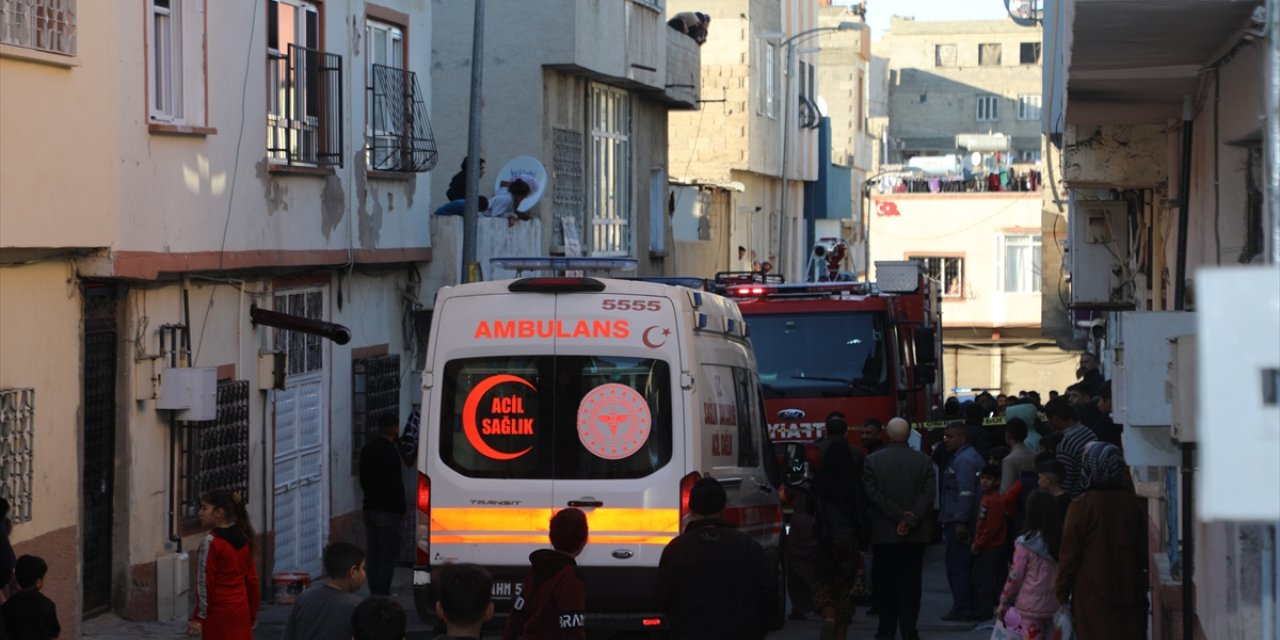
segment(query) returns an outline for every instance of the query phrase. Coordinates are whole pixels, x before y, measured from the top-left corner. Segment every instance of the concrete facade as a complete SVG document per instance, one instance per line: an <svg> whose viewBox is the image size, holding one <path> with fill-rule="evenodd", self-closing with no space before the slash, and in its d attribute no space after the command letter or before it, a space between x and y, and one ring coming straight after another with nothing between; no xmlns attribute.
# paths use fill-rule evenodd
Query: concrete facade
<svg viewBox="0 0 1280 640"><path fill-rule="evenodd" d="M410 380L418 345L413 320L440 282L430 282L429 178L421 173L372 171L366 161L370 44L365 35L369 20L398 31L403 68L415 73L429 113L432 4L426 0L332 1L317 5L313 48L341 57L343 70L324 85L329 103L306 114L333 143L334 165L306 161L302 138L294 138L295 163L268 160L266 6L175 0L173 56L179 107L157 114L156 24L150 4L81 3L75 15L75 55L48 53L23 42L0 44L0 77L4 87L0 162L0 326L0 393L33 388L33 438L10 450L30 462L30 483L5 458L3 492L30 511L11 531L17 551L44 554L52 565L46 588L58 604L64 635L78 638L80 616L108 609L128 618L154 619L170 594L158 593L158 560L196 548L204 534L190 514L200 491L226 485L242 489L259 537L258 569L269 597L272 572L317 566L319 557L299 557L300 566L276 566L276 543L290 535L274 526L287 479L279 458L286 453L277 419L291 390L271 390L272 370L259 355L283 348L276 331L250 321L251 306L284 311L281 296L306 290L320 293L309 313L350 329L351 342L314 341L320 404L307 419L322 455L300 460L315 479L303 548L316 550L331 539L364 540L357 523L361 496L350 465L360 434L353 379L354 360L399 355L398 380ZM235 427L174 427L153 391L154 377L173 364L213 369L221 387L249 389L220 408L218 417ZM228 434L232 462L208 460L201 476L191 467L211 451L194 433ZM403 387L387 402L402 420L409 414L411 394ZM169 325L188 332L190 349L160 338Z"/></svg>
<svg viewBox="0 0 1280 640"><path fill-rule="evenodd" d="M797 108L787 109L786 95L794 96L798 105L798 72L786 75L787 49L781 43L788 37L817 26L817 0L713 0L709 2L669 0L667 12L701 11L713 17L707 42L702 48L702 94L706 102L698 113L673 113L670 121L669 150L672 180L684 184L738 183L746 189L731 195L727 260L738 268L749 268L752 254L760 261L773 261L776 271L786 274L801 272L803 254L797 250L780 252L780 216L786 215L786 244L798 246L803 239L803 181L817 178L817 136L814 130L793 126L785 137L788 149L786 203L782 202L783 118L797 123ZM798 51L821 43L826 34L815 34L815 38L794 41L792 68L817 64L817 54ZM747 263L736 266L738 245L748 250ZM702 273L681 275L712 276Z"/></svg>
<svg viewBox="0 0 1280 640"><path fill-rule="evenodd" d="M1210 292L1197 289L1205 278L1228 273L1275 272L1275 254L1264 251L1275 224L1263 205L1276 203L1276 181L1262 178L1266 145L1280 144L1263 127L1276 113L1263 105L1280 89L1266 83L1264 56L1277 45L1277 21L1256 2L1169 3L1147 9L1122 2L1082 2L1067 0L1045 14L1046 65L1044 128L1060 145L1068 225L1084 225L1098 205L1114 206L1121 224L1132 229L1131 242L1113 257L1114 267L1132 280L1114 306L1133 312L1079 303L1085 291L1107 286L1068 252L1069 292L1077 323L1088 316L1097 328L1089 337L1112 378L1128 381L1117 386L1116 407L1152 406L1170 415L1164 422L1125 416L1125 453L1150 514L1151 638L1255 638L1276 634L1280 621L1275 599L1280 522L1264 511L1248 517L1217 516L1225 502L1260 502L1237 487L1266 486L1265 496L1274 496L1274 480L1258 480L1259 469L1235 455L1211 452L1229 444L1239 451L1273 451L1276 441L1260 434L1275 423L1241 403L1204 395L1206 380L1252 378L1240 364L1266 348L1247 333L1227 355L1231 370L1212 370L1203 347L1188 363L1162 348L1150 364L1161 386L1191 379L1190 389L1153 399L1135 387L1133 355L1153 327L1166 329L1156 312L1188 312L1193 328L1166 327L1173 336L1194 336L1200 344L1233 331L1206 324L1211 308L1202 302L1206 292L1231 296L1230 316L1275 318L1275 309L1244 284ZM1184 411L1185 395L1197 396L1199 411ZM1185 217L1186 239L1179 243L1179 217ZM1191 180L1181 185L1184 167ZM1196 513L1184 513L1192 500ZM1183 453L1194 455L1186 466Z"/></svg>
<svg viewBox="0 0 1280 640"><path fill-rule="evenodd" d="M869 207L875 214L871 229L871 262L919 258L948 261L960 276L954 281L944 266L942 315L945 382L948 388L980 388L1015 394L1023 390L1038 390L1044 398L1050 389L1062 390L1074 381L1076 356L1063 351L1039 335L1042 291L1026 282L1039 279L1039 264L1033 260L1040 243L1041 194L1036 191L1015 193L895 194L873 195ZM1005 263L1014 255L1027 261L1015 267Z"/></svg>
<svg viewBox="0 0 1280 640"><path fill-rule="evenodd" d="M512 242L514 237L538 236L515 242L535 255L564 254L563 218L574 220L585 255L616 255L637 258L640 276L669 273L670 229L665 222L668 110L697 108L699 51L692 39L667 27L664 10L659 5L635 0L607 4L582 0L559 0L540 4L537 11L527 11L523 2L504 0L486 4L483 117L481 147L488 173L480 181L481 195L493 195L497 171L514 156L532 156L547 169L546 193L531 211L534 219L493 235L480 234L479 245ZM465 3L435 3L433 77L437 97L432 120L438 130L454 133L439 139L443 170L435 171L433 208L443 203L446 187L466 155L469 112L472 6ZM627 108L624 138L625 151L615 160L602 154L596 141L593 97L602 91L621 97ZM625 238L619 243L603 244L593 221L607 203L616 203L625 214ZM508 275L482 262L485 279ZM492 248L481 247L479 253L493 255Z"/></svg>
<svg viewBox="0 0 1280 640"><path fill-rule="evenodd" d="M954 139L957 134L1002 133L1010 137L1010 149L1020 161L1034 162L1040 153L1041 36L1038 30L1021 27L1009 21L921 21L893 16L890 29L880 43L888 64L889 159L889 163L901 163L916 155L936 155L960 152ZM979 99L995 101L994 114L979 108ZM1020 114L1019 101L1034 100L1034 111L1023 105Z"/></svg>

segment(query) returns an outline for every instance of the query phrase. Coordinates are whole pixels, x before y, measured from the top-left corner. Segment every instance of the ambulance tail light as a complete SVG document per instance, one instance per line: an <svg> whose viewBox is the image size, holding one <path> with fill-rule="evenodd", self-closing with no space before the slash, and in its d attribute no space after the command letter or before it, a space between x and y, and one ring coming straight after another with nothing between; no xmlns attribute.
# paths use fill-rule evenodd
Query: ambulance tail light
<svg viewBox="0 0 1280 640"><path fill-rule="evenodd" d="M604 291L606 285L599 280L593 278L579 277L536 277L517 280L508 285L508 291L515 293L563 293L596 292Z"/></svg>
<svg viewBox="0 0 1280 640"><path fill-rule="evenodd" d="M692 489L694 485L701 477L700 472L694 471L684 476L680 482L680 517L681 523L690 512L689 503Z"/></svg>
<svg viewBox="0 0 1280 640"><path fill-rule="evenodd" d="M424 473L419 472L418 477L416 527L415 561L417 565L429 565L430 551L430 502L431 484L429 477Z"/></svg>

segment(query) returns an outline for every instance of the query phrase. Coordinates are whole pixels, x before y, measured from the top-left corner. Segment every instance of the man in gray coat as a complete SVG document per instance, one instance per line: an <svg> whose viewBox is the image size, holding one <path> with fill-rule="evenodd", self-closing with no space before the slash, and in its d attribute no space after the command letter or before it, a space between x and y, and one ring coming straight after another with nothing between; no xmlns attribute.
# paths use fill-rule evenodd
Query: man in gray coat
<svg viewBox="0 0 1280 640"><path fill-rule="evenodd" d="M935 471L930 457L908 447L910 424L902 418L893 418L886 427L890 443L866 458L863 475L870 508L871 528L870 538L874 556L872 586L874 603L879 613L879 624L875 638L893 638L899 630L904 640L918 640L917 621L921 604L922 562L925 546L931 539L931 513L935 491Z"/></svg>

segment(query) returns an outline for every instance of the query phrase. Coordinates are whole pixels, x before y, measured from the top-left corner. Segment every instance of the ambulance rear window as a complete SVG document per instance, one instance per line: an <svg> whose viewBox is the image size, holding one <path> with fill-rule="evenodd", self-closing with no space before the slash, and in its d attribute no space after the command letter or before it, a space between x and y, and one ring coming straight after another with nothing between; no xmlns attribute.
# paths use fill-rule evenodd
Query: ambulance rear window
<svg viewBox="0 0 1280 640"><path fill-rule="evenodd" d="M453 360L445 365L439 433L441 461L465 476L483 478L596 479L644 477L668 463L672 455L671 409L672 393L669 365L663 360L606 356L504 356Z"/></svg>

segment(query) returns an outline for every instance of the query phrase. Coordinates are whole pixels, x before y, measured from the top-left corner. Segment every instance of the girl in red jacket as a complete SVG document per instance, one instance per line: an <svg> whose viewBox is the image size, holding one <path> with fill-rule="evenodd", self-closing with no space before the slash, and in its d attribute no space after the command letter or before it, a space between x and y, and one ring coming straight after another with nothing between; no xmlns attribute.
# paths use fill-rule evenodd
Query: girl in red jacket
<svg viewBox="0 0 1280 640"><path fill-rule="evenodd" d="M249 520L241 493L227 490L213 490L202 497L199 515L201 524L212 529L200 546L197 568L197 602L188 627L188 636L210 640L252 640L252 630L256 625L259 600L258 578L253 557L255 533Z"/></svg>

